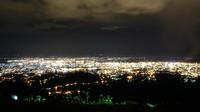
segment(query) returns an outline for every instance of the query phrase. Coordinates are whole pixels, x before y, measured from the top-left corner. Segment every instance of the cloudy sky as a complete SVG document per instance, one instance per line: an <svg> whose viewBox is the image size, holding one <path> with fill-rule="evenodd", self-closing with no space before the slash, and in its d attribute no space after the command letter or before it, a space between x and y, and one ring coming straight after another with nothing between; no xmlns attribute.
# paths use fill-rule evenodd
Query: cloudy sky
<svg viewBox="0 0 200 112"><path fill-rule="evenodd" d="M200 56L200 12L199 14L200 6L200 0L0 0L0 38L1 42L0 47L0 56L97 56L102 53L105 56L141 56L145 57L152 56Z"/></svg>

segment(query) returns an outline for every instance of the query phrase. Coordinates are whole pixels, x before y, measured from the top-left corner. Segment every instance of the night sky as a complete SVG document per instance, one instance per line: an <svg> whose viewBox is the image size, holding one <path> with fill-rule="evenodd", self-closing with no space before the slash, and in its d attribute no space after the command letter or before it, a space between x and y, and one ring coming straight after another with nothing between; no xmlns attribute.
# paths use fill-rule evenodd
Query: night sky
<svg viewBox="0 0 200 112"><path fill-rule="evenodd" d="M140 56L144 57L157 56L200 56L200 0L0 0L0 57L7 56L97 56L101 55L106 56Z"/></svg>

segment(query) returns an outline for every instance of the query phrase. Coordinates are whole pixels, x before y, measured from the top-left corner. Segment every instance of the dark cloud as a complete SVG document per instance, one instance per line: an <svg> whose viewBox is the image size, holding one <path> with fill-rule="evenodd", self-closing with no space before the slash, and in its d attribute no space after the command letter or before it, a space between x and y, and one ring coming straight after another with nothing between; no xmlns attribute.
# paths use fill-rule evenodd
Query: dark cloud
<svg viewBox="0 0 200 112"><path fill-rule="evenodd" d="M7 18L17 17L27 21L27 17L35 19L35 18L40 19L79 19L77 20L84 19L88 19L88 17L92 18L95 20L108 20L112 19L114 15L123 14L136 15L148 13L155 13L161 11L165 4L166 0L151 0L151 2L147 0L1 0L0 9L0 13L2 17Z"/></svg>
<svg viewBox="0 0 200 112"><path fill-rule="evenodd" d="M32 3L34 1L32 0L6 0L9 1L15 2L28 3Z"/></svg>
<svg viewBox="0 0 200 112"><path fill-rule="evenodd" d="M176 52L177 54L192 55L199 55L200 48L199 44L200 40L198 30L198 25L200 25L200 12L199 14L200 6L200 1L198 0L177 0L175 1L171 0L162 12L162 14L163 18L162 18L164 25L164 29L165 29L162 36L162 41L164 44L165 42L167 46L169 42L170 43L173 45L169 46L168 45L168 49L171 49L171 52Z"/></svg>
<svg viewBox="0 0 200 112"><path fill-rule="evenodd" d="M165 4L165 2L168 0L154 0L152 1L142 0L96 0L57 0L57 1L53 0L43 0L47 2L47 5L44 6L46 10L43 12L51 18L63 19L67 18L78 19L83 19L88 16L93 18L97 20L108 20L113 18L113 16L120 14L139 15L139 14L150 13L155 13L161 11Z"/></svg>
<svg viewBox="0 0 200 112"><path fill-rule="evenodd" d="M1 0L0 9L0 36L2 44L0 44L0 54L17 55L15 54L24 55L62 55L66 56L73 55L92 55L103 54L111 56L162 56L195 56L200 55L200 46L197 44L200 43L199 33L200 25L199 0L139 0Z"/></svg>

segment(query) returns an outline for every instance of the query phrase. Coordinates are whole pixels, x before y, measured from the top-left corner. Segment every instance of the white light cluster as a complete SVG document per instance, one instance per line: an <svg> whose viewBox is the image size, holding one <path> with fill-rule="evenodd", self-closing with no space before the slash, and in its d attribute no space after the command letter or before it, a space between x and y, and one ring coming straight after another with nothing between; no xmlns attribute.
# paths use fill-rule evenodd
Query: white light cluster
<svg viewBox="0 0 200 112"><path fill-rule="evenodd" d="M200 63L179 62L147 61L129 61L128 58L125 62L123 58L99 58L93 57L89 58L85 57L87 58L28 58L12 60L8 60L7 63L1 64L0 65L0 76L2 76L6 74L13 74L11 73L20 74L30 74L41 75L47 72L55 73L57 72L64 73L80 71L86 71L98 73L100 75L116 76L116 74L132 74L145 73L151 75L159 71L177 72L183 75L187 75L193 77L198 77L200 73Z"/></svg>

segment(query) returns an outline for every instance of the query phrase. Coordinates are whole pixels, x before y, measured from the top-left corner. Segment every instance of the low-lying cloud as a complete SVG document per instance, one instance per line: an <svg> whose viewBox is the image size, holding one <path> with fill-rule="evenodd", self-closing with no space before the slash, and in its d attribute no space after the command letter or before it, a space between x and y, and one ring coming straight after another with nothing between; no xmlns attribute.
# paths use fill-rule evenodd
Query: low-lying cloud
<svg viewBox="0 0 200 112"><path fill-rule="evenodd" d="M162 14L162 20L164 24L164 30L162 38L163 42L164 43L165 43L168 48L166 49L171 49L171 52L181 53L185 53L185 55L187 51L187 55L193 56L199 54L200 49L199 44L200 40L199 37L200 33L198 32L200 23L200 12L199 14L200 6L200 1L198 0L171 0L167 6L163 9ZM173 43L170 45L169 47L169 43Z"/></svg>
<svg viewBox="0 0 200 112"><path fill-rule="evenodd" d="M72 18L72 19L92 17L98 19L111 18L116 15L118 14L122 14L135 15L147 13L154 13L158 12L162 10L167 0L55 0L44 0L45 3L44 8L45 8L44 12L48 17L53 18Z"/></svg>
<svg viewBox="0 0 200 112"><path fill-rule="evenodd" d="M31 16L35 18L41 17L42 18L64 19L84 19L90 17L90 18L99 19L99 20L107 18L111 18L114 16L119 14L136 15L148 13L155 13L159 12L163 9L165 5L168 0L0 0L1 1L0 8L0 15L9 16L9 17L13 15L16 17L26 17Z"/></svg>

